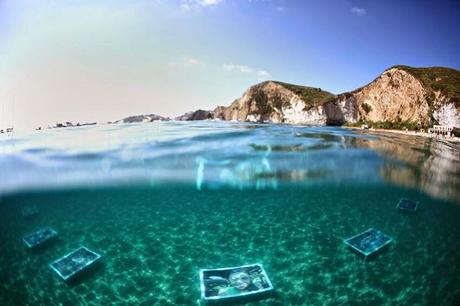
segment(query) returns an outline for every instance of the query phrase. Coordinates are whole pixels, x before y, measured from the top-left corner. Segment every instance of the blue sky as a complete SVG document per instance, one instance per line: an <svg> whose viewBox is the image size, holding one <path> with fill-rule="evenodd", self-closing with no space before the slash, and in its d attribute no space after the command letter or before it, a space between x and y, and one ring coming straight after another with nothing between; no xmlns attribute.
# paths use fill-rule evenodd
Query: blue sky
<svg viewBox="0 0 460 306"><path fill-rule="evenodd" d="M379 0L357 1L225 0L39 0L0 0L0 128L12 125L19 128L30 128L62 121L106 121L141 113L155 113L172 116L198 108L211 109L218 105L227 105L242 94L247 87L263 80L272 79L318 87L337 93L353 89L372 81L379 73L396 64L419 66L446 66L460 69L460 1L387 1Z"/></svg>

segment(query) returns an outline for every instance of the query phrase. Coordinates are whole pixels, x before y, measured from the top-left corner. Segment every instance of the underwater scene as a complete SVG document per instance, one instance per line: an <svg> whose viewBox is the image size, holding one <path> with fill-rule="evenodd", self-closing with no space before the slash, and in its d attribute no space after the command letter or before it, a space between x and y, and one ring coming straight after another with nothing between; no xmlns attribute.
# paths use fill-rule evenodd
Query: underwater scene
<svg viewBox="0 0 460 306"><path fill-rule="evenodd" d="M460 305L460 144L444 140L342 128L202 121L186 122L169 122L103 125L44 130L26 134L3 134L0 140L0 305L204 305L207 301L201 297L236 296L242 293L263 291L267 294L249 299L225 300L229 304L266 305ZM250 267L225 270L218 269L241 266Z"/></svg>

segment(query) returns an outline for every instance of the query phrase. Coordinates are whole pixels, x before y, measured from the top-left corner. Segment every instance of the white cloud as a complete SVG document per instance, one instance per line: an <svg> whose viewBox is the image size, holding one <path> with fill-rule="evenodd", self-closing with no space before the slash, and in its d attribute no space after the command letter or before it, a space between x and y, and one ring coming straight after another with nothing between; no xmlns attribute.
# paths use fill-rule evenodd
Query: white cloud
<svg viewBox="0 0 460 306"><path fill-rule="evenodd" d="M178 61L173 61L169 63L168 64L169 67L187 67L200 65L203 63L198 60L194 58L188 57L190 58L184 58Z"/></svg>
<svg viewBox="0 0 460 306"><path fill-rule="evenodd" d="M357 16L363 16L367 14L367 10L365 8L357 7L352 7L349 11Z"/></svg>
<svg viewBox="0 0 460 306"><path fill-rule="evenodd" d="M246 74L250 74L256 76L260 80L262 80L267 79L271 77L270 73L265 70L258 70L248 66L239 64L223 64L222 67L224 70L233 72L237 72Z"/></svg>
<svg viewBox="0 0 460 306"><path fill-rule="evenodd" d="M199 9L199 7L209 7L216 6L224 1L222 0L182 0L181 4L180 5L181 9L187 10L194 9Z"/></svg>
<svg viewBox="0 0 460 306"><path fill-rule="evenodd" d="M180 8L187 11L198 11L204 7L216 7L226 1L231 2L226 0L180 0ZM246 0L247 2L252 3L264 3L270 6L270 8L275 10L281 13L286 11L287 7L283 5L283 1L281 0L275 1L277 0ZM234 0L234 3L242 2L244 0L237 0L239 1Z"/></svg>
<svg viewBox="0 0 460 306"><path fill-rule="evenodd" d="M200 0L198 1L200 5L205 6L211 6L216 5L222 2L224 0Z"/></svg>
<svg viewBox="0 0 460 306"><path fill-rule="evenodd" d="M261 78L267 78L271 77L270 73L266 72L268 71L263 70L259 70L258 72L257 70L257 76Z"/></svg>
<svg viewBox="0 0 460 306"><path fill-rule="evenodd" d="M224 70L231 71L237 71L243 73L251 73L254 71L253 68L249 67L245 65L226 64L223 64L222 67Z"/></svg>

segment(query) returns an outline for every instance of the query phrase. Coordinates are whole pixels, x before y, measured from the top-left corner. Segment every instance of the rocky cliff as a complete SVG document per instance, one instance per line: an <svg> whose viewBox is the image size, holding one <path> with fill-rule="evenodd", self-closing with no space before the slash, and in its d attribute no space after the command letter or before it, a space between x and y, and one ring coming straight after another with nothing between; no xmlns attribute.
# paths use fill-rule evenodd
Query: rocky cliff
<svg viewBox="0 0 460 306"><path fill-rule="evenodd" d="M237 99L228 107L221 106L214 109L214 117L226 120L232 120L283 123L306 124L322 124L337 125L363 122L380 124L384 127L401 127L418 128L427 127L433 124L440 124L454 126L460 126L460 71L444 67L416 68L405 66L394 66L384 72L371 83L353 91L340 94L336 96L319 88L307 87L272 81L264 82L250 87L241 98Z"/></svg>
<svg viewBox="0 0 460 306"><path fill-rule="evenodd" d="M421 68L414 68L406 66L396 66L387 70L369 84L354 91L338 95L337 99L338 103L348 102L356 107L357 120L364 122L383 122L396 126L405 124L411 126L420 128L438 124L460 126L460 71L443 67Z"/></svg>
<svg viewBox="0 0 460 306"><path fill-rule="evenodd" d="M230 106L226 107L221 106L215 109L215 117L225 120L234 120L260 122L287 123L322 124L326 124L325 109L321 106L334 100L336 96L319 88L315 88L295 85L272 81L267 81L251 87L244 93L242 97L234 101Z"/></svg>

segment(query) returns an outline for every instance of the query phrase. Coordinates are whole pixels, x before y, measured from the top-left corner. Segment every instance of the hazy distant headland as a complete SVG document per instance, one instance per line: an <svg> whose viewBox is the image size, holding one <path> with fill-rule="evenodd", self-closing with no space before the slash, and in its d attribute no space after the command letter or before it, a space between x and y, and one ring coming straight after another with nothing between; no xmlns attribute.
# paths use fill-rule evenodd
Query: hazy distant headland
<svg viewBox="0 0 460 306"><path fill-rule="evenodd" d="M96 122L83 123L77 122L79 123L73 123L69 121L65 122L58 122L54 125L52 126L48 126L47 129L65 128L78 127L88 126L95 125L98 123ZM43 129L41 126L39 128L38 126L35 130L39 131Z"/></svg>

